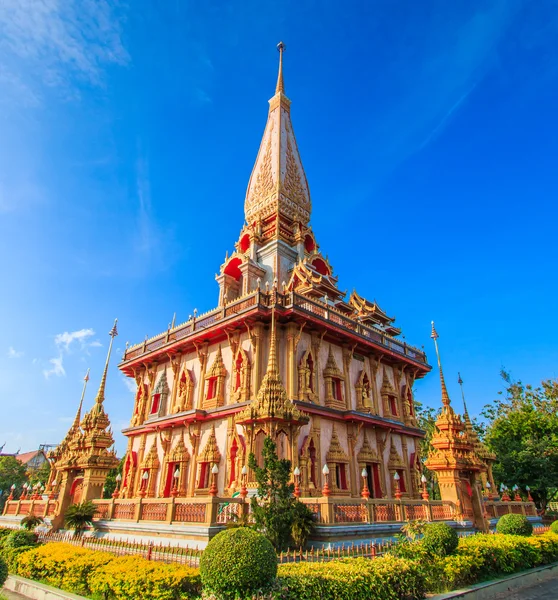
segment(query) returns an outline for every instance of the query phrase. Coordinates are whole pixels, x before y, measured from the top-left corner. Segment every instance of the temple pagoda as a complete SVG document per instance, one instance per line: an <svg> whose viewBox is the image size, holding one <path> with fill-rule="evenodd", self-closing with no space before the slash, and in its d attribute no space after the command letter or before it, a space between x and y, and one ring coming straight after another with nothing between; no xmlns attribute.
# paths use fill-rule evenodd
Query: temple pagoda
<svg viewBox="0 0 558 600"><path fill-rule="evenodd" d="M129 441L119 498L201 497L210 495L213 482L220 497L235 496L242 488L244 472L248 491L256 485L247 467L250 452L260 458L265 436L273 436L281 457L288 458L300 474L300 497L321 496L324 465L329 471L329 485L334 496L359 498L365 484L372 498L393 498L395 473L402 498L420 498L419 442L424 433L417 427L413 403L413 384L430 370L424 353L399 339L400 330L378 304L353 291L348 299L340 288L331 263L321 250L311 227L311 197L291 119L291 102L285 92L282 42L279 47L279 70L275 93L269 102L267 121L244 200L245 220L233 249L219 269L217 307L202 315L195 314L187 321L126 350L120 369L135 380L137 388L130 426L123 431Z"/></svg>

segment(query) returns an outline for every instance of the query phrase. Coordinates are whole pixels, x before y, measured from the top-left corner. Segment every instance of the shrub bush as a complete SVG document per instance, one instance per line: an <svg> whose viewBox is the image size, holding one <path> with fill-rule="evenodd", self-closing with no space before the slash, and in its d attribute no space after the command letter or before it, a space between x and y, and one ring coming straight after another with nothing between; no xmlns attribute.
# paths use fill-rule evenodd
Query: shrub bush
<svg viewBox="0 0 558 600"><path fill-rule="evenodd" d="M89 580L89 586L92 594L96 597L108 598L116 600L134 600L142 598L148 598L156 600L183 600L197 598L201 590L199 570L181 565L159 563L131 556L114 559L100 569L94 571Z"/></svg>
<svg viewBox="0 0 558 600"><path fill-rule="evenodd" d="M135 600L139 598L151 598L155 600L173 600L195 598L201 589L199 571L185 566L160 563L133 556L117 558L110 553L94 551L64 543L48 543L20 555L17 566L17 574L32 579L45 582L56 587L87 596L95 596L117 600Z"/></svg>
<svg viewBox="0 0 558 600"><path fill-rule="evenodd" d="M2 556L6 562L8 569L9 573L17 573L17 566L19 561L19 557L24 553L35 548L35 546L23 546L15 548L2 548Z"/></svg>
<svg viewBox="0 0 558 600"><path fill-rule="evenodd" d="M84 595L90 595L90 590L88 580L92 573L97 569L102 568L115 558L111 553L94 551L64 543L49 543L38 547L18 557L17 574L28 578L45 582L52 586Z"/></svg>
<svg viewBox="0 0 558 600"><path fill-rule="evenodd" d="M527 518L526 516L517 514L508 514L501 516L496 525L496 531L501 534L525 536L530 536L533 532L533 526Z"/></svg>
<svg viewBox="0 0 558 600"><path fill-rule="evenodd" d="M0 558L0 589L2 588L8 576L8 567L5 560L1 557Z"/></svg>
<svg viewBox="0 0 558 600"><path fill-rule="evenodd" d="M4 542L4 548L16 548L26 546L32 546L36 545L37 541L37 537L34 533L22 530L15 530L10 533L6 538Z"/></svg>
<svg viewBox="0 0 558 600"><path fill-rule="evenodd" d="M275 579L277 571L277 557L271 542L263 535L249 528L236 528L219 532L208 544L200 560L201 579L204 589L223 599L234 598L238 595L246 595L270 588Z"/></svg>
<svg viewBox="0 0 558 600"><path fill-rule="evenodd" d="M423 546L428 553L434 556L443 557L451 554L458 548L459 538L455 530L446 523L430 523L425 527L422 542Z"/></svg>
<svg viewBox="0 0 558 600"><path fill-rule="evenodd" d="M400 598L411 600L423 599L425 590L425 579L418 562L404 560L390 555L372 560L364 558L345 559L324 563L293 563L280 566L278 572L279 579L288 592L287 598L295 600L362 600L390 600Z"/></svg>
<svg viewBox="0 0 558 600"><path fill-rule="evenodd" d="M558 534L558 520L554 521L553 521L550 526L550 531L556 534Z"/></svg>

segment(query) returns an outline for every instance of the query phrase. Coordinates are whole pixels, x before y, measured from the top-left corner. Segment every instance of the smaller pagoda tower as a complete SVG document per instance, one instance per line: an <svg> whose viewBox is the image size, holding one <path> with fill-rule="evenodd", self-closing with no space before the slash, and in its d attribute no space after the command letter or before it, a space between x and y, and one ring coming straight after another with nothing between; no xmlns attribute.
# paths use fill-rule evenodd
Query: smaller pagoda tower
<svg viewBox="0 0 558 600"><path fill-rule="evenodd" d="M482 505L480 473L484 466L475 451L474 442L470 438L465 424L459 415L453 410L445 382L440 357L437 340L439 336L432 321L432 332L431 336L434 341L440 374L442 401L442 410L436 422L431 444L433 448L429 454L425 465L428 469L435 472L437 476L442 500L452 502L456 505L457 519L470 519L478 529L484 530L486 526Z"/></svg>
<svg viewBox="0 0 558 600"><path fill-rule="evenodd" d="M60 526L67 507L72 504L101 498L104 484L109 470L118 466L118 460L113 449L114 441L109 418L104 409L106 379L114 338L117 334L117 320L109 333L111 338L101 382L93 406L80 422L82 408L89 372L86 376L79 406L75 419L63 441L50 455L52 470L47 493L57 494L58 498L56 517L53 521L54 528Z"/></svg>
<svg viewBox="0 0 558 600"><path fill-rule="evenodd" d="M486 489L486 483L490 484L491 489L495 489L495 484L492 472L492 466L496 459L496 455L488 449L488 447L479 439L478 435L473 426L468 412L463 389L463 381L459 372L458 375L458 384L460 385L464 410L463 419L468 436L473 445L475 453L482 463L482 468L480 472L482 487Z"/></svg>

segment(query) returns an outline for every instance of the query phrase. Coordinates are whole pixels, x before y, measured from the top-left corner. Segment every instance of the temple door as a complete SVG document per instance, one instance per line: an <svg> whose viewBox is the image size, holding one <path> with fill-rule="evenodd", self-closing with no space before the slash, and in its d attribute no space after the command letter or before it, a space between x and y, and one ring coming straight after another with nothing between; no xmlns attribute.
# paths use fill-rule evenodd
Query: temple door
<svg viewBox="0 0 558 600"><path fill-rule="evenodd" d="M82 495L83 489L83 477L79 477L74 480L71 488L70 495L71 500L71 504L77 504L81 502Z"/></svg>

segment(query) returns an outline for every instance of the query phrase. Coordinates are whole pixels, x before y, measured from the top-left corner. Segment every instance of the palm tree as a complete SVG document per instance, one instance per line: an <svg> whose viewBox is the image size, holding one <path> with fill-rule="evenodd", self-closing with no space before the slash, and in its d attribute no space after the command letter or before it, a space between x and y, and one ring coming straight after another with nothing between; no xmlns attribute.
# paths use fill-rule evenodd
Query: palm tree
<svg viewBox="0 0 558 600"><path fill-rule="evenodd" d="M81 534L86 527L93 525L93 518L97 508L91 501L88 501L77 504L71 505L67 510L65 514L65 523L67 527L74 530L76 535Z"/></svg>
<svg viewBox="0 0 558 600"><path fill-rule="evenodd" d="M44 522L44 519L41 517L33 515L28 515L21 520L21 526L28 531L33 531L36 527Z"/></svg>
<svg viewBox="0 0 558 600"><path fill-rule="evenodd" d="M291 529L291 537L296 548L304 548L309 538L312 534L315 526L315 517L313 512L306 505L299 501L296 501L293 507L293 513Z"/></svg>

